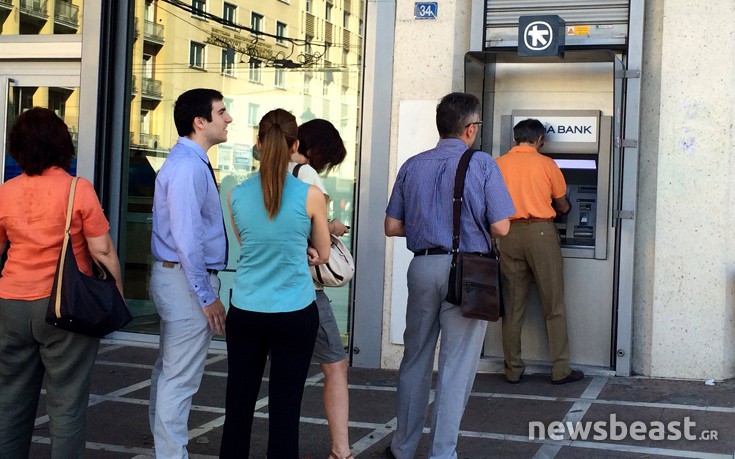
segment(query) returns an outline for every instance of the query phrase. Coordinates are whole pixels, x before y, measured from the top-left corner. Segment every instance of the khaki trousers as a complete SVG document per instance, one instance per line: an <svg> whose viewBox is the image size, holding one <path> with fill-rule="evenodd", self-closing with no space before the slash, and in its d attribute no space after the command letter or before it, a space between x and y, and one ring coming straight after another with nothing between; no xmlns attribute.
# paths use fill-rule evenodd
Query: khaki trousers
<svg viewBox="0 0 735 459"><path fill-rule="evenodd" d="M521 335L531 280L535 279L541 301L546 327L550 357L552 365L551 378L557 380L565 378L571 371L569 364L569 351L564 296L563 265L557 230L553 222L536 222L534 223L513 223L508 234L500 241L500 262L505 311L502 322L502 339L504 354L504 363L506 378L512 381L518 380L524 372L525 365L521 355Z"/></svg>

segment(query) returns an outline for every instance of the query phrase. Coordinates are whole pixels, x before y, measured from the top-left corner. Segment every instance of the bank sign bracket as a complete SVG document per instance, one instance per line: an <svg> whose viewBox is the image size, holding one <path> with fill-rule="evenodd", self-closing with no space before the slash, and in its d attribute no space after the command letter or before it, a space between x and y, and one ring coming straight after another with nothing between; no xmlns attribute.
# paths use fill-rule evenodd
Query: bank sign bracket
<svg viewBox="0 0 735 459"><path fill-rule="evenodd" d="M436 19L438 12L438 2L415 2L414 13L414 19Z"/></svg>

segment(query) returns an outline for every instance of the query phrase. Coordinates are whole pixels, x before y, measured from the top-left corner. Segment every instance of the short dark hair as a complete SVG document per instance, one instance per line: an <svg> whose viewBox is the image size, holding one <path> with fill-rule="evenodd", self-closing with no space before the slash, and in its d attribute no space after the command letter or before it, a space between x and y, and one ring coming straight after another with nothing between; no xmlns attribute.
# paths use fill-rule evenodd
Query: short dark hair
<svg viewBox="0 0 735 459"><path fill-rule="evenodd" d="M174 111L174 121L179 136L184 137L194 133L193 122L196 117L203 117L208 121L212 121L211 113L212 109L212 102L223 100L223 94L217 90L204 88L195 88L187 91L181 94L175 102Z"/></svg>
<svg viewBox="0 0 735 459"><path fill-rule="evenodd" d="M443 97L437 107L436 116L436 122L440 137L444 138L459 137L463 132L467 125L475 121L475 118L480 115L480 103L477 97L471 94L458 92L454 92Z"/></svg>
<svg viewBox="0 0 735 459"><path fill-rule="evenodd" d="M338 131L331 122L323 119L313 119L303 124L298 128L299 152L308 158L309 165L314 168L317 172L321 173L325 170L338 166L345 158L347 153L342 139Z"/></svg>
<svg viewBox="0 0 735 459"><path fill-rule="evenodd" d="M20 115L15 121L8 138L8 151L18 164L21 170L29 176L39 175L45 170L54 166L60 167L68 170L75 155L74 146L67 125L50 109L39 107L34 107Z"/></svg>
<svg viewBox="0 0 735 459"><path fill-rule="evenodd" d="M538 119L528 118L530 119L523 120L516 124L513 129L515 142L520 144L521 142L531 143L535 142L540 137L544 137L546 131L544 126Z"/></svg>

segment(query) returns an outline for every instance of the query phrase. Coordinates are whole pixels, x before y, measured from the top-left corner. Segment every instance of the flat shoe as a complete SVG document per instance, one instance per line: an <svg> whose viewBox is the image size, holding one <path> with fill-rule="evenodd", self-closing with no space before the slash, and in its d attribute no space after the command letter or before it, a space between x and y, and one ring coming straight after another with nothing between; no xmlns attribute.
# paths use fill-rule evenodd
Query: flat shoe
<svg viewBox="0 0 735 459"><path fill-rule="evenodd" d="M584 372L577 370L572 370L569 375L562 379L558 380L552 380L552 384L558 385L570 383L579 381L584 378Z"/></svg>

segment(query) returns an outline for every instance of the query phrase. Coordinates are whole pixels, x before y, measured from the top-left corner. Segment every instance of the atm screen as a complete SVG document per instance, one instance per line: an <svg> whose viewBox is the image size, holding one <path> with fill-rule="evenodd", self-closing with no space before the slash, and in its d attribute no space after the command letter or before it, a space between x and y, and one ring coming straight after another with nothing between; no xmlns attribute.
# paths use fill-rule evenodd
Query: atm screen
<svg viewBox="0 0 735 459"><path fill-rule="evenodd" d="M596 161L593 159L554 159L555 162L560 169L575 169L596 170Z"/></svg>

